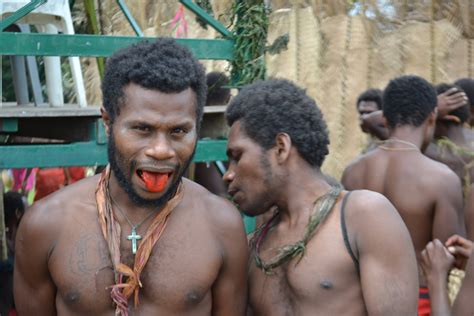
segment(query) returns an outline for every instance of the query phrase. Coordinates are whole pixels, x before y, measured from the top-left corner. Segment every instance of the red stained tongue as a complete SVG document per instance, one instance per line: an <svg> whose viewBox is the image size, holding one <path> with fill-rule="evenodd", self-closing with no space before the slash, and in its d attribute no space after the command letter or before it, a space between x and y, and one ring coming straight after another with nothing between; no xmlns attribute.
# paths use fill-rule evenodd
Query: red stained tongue
<svg viewBox="0 0 474 316"><path fill-rule="evenodd" d="M144 182L146 187L150 192L157 193L163 191L168 181L169 175L166 173L156 173L152 172L142 171L142 173L141 177Z"/></svg>

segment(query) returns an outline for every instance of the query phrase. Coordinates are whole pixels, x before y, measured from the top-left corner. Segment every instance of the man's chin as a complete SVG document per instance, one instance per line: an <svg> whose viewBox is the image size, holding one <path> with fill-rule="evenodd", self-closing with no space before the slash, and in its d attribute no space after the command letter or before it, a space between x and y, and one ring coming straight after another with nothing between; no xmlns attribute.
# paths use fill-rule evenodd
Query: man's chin
<svg viewBox="0 0 474 316"><path fill-rule="evenodd" d="M135 192L127 192L132 201L139 206L147 206L160 207L168 202L174 195L176 191L179 181L176 181L167 188L161 192L152 192L141 189L138 191L141 191L145 194L139 194L137 191L133 190Z"/></svg>

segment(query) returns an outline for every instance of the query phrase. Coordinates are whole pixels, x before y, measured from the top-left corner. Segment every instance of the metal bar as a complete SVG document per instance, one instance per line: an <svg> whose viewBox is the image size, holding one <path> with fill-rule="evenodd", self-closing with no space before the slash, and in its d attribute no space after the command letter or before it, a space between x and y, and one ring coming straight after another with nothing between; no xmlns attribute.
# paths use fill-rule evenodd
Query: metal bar
<svg viewBox="0 0 474 316"><path fill-rule="evenodd" d="M16 145L12 144L4 145L0 145L0 169L11 168L52 167L63 166L86 166L103 165L107 164L107 144L99 144L95 141L88 142L80 142L69 144L34 144ZM225 150L226 144L225 140L205 140L199 141L193 161L198 162L203 162L217 160L226 160Z"/></svg>
<svg viewBox="0 0 474 316"><path fill-rule="evenodd" d="M29 99L27 77L26 73L25 60L25 56L10 56L12 75L13 82L16 100L18 105L24 105L29 103Z"/></svg>
<svg viewBox="0 0 474 316"><path fill-rule="evenodd" d="M47 2L47 0L32 0L31 2L22 7L11 15L5 18L0 21L0 31L2 31L12 24L16 22L41 5Z"/></svg>
<svg viewBox="0 0 474 316"><path fill-rule="evenodd" d="M191 0L180 0L181 3L188 9L194 13L208 24L218 32L227 38L232 38L233 36L231 32L223 25L217 20L215 19L200 7Z"/></svg>
<svg viewBox="0 0 474 316"><path fill-rule="evenodd" d="M26 68L28 72L29 78L33 96L33 101L35 106L38 106L44 103L38 69L36 59L34 56L28 56L25 58L26 64ZM30 24L17 24L17 25L22 33L31 33Z"/></svg>
<svg viewBox="0 0 474 316"><path fill-rule="evenodd" d="M0 119L0 132L17 132L18 130L18 119L14 118L2 118L4 119Z"/></svg>
<svg viewBox="0 0 474 316"><path fill-rule="evenodd" d="M107 160L107 145L99 145L95 142L79 142L71 144L53 144L15 145L9 144L4 146L0 146L0 169L5 168L18 168L72 166L91 166L104 164Z"/></svg>
<svg viewBox="0 0 474 316"><path fill-rule="evenodd" d="M42 56L74 56L107 57L111 55L117 50L138 42L144 40L156 40L150 36L141 38L137 37L113 36L75 34L76 35L58 35L33 33L29 34L21 33L0 32L0 55L19 55ZM232 60L234 43L232 40L210 39L176 39L177 42L189 48L198 59L223 60Z"/></svg>
<svg viewBox="0 0 474 316"><path fill-rule="evenodd" d="M141 29L132 15L128 9L127 5L122 1L124 0L117 0L117 2L120 8L124 14L128 21L131 26L138 37L144 37L144 35Z"/></svg>
<svg viewBox="0 0 474 316"><path fill-rule="evenodd" d="M226 167L222 161L214 161L214 164L217 169L219 172L222 177L226 172L227 171Z"/></svg>
<svg viewBox="0 0 474 316"><path fill-rule="evenodd" d="M255 231L256 225L256 219L255 217L251 217L244 215L243 214L243 218L246 234L249 234Z"/></svg>
<svg viewBox="0 0 474 316"><path fill-rule="evenodd" d="M227 161L226 150L227 140L200 140L198 142L195 155L193 159L194 162L200 162L221 161Z"/></svg>

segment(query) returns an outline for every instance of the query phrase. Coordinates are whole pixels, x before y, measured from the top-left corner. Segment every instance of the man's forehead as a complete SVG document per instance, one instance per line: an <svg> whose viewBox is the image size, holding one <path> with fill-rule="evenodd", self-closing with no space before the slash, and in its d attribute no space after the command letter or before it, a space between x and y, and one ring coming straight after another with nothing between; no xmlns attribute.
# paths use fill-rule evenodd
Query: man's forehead
<svg viewBox="0 0 474 316"><path fill-rule="evenodd" d="M231 126L229 134L229 141L235 142L238 141L242 139L248 138L248 136L245 131L240 121L235 121Z"/></svg>
<svg viewBox="0 0 474 316"><path fill-rule="evenodd" d="M260 147L260 145L254 140L250 137L249 137L240 121L236 121L231 127L228 140L228 144L227 148L232 150L250 146L253 147Z"/></svg>

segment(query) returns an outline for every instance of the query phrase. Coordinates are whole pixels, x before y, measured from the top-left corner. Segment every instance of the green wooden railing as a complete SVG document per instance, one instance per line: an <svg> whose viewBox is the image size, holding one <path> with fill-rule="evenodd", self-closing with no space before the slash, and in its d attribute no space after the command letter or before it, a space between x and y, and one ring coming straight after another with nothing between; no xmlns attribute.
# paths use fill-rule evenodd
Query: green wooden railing
<svg viewBox="0 0 474 316"><path fill-rule="evenodd" d="M14 23L47 1L45 0L34 0L13 14L0 21L0 55L42 56L72 56L107 57L113 54L117 50L139 41L155 39L140 36L141 32L122 1L117 1L138 36L134 37L128 36L74 35L2 32L5 28ZM92 165L103 165L107 163L107 151L106 138L99 120L90 126L90 136L88 141L57 144L0 144L0 168L17 168ZM176 39L180 43L188 47L198 59L223 60L233 60L234 54L234 43L231 32L211 16L190 0L179 0L183 5L197 15L222 35L224 39ZM196 162L226 160L225 150L226 140L199 140L194 160ZM0 134L7 135L16 133L19 128L19 117L4 117L0 116ZM253 231L256 222L251 218L243 217L247 232Z"/></svg>

